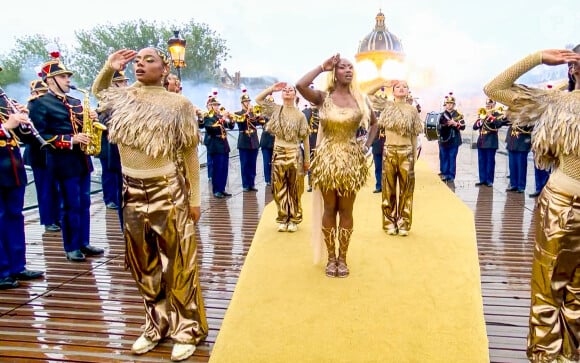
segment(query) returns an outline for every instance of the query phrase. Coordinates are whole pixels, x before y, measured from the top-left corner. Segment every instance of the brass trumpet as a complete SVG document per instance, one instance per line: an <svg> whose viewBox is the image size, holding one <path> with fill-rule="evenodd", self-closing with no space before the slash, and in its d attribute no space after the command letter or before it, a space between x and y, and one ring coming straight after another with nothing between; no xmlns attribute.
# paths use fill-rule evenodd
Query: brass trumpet
<svg viewBox="0 0 580 363"><path fill-rule="evenodd" d="M485 108L483 107L478 110L478 115L481 120L483 120L487 117L488 113L488 110Z"/></svg>

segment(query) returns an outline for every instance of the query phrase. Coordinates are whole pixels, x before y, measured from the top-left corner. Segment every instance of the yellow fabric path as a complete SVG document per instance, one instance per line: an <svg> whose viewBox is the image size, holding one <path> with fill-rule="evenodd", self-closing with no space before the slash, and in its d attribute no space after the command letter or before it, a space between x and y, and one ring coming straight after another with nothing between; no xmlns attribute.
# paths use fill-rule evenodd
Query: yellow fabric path
<svg viewBox="0 0 580 363"><path fill-rule="evenodd" d="M489 362L488 343L483 313L475 229L472 211L455 196L420 159L416 166L413 226L408 237L388 236L381 228L381 194L373 194L374 175L358 194L355 206L354 227L347 260L352 275L346 278L329 278L324 275L324 264L313 265L310 241L311 193L304 193L302 200L305 217L296 233L277 232L275 203L271 203L265 208L210 358L212 363L279 362L388 362L399 363L414 362L477 363Z"/></svg>

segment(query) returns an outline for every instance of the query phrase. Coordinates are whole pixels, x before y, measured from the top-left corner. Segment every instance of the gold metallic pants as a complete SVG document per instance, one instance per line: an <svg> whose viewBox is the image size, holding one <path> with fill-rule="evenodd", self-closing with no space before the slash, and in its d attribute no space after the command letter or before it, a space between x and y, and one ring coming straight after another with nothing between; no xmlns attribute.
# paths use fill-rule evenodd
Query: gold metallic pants
<svg viewBox="0 0 580 363"><path fill-rule="evenodd" d="M196 344L208 334L208 328L199 280L194 223L189 217L187 198L184 177L175 174L159 177L141 179L124 176L123 208L124 232L126 247L126 262L132 273L144 301L146 318L144 334L153 341L157 341L170 336L175 342L187 344Z"/></svg>
<svg viewBox="0 0 580 363"><path fill-rule="evenodd" d="M540 196L536 210L537 226L531 285L531 303L527 355L531 362L553 362L559 355L573 361L578 360L578 352L580 337L580 182L557 170L550 177Z"/></svg>
<svg viewBox="0 0 580 363"><path fill-rule="evenodd" d="M285 223L292 222L297 224L302 221L302 217L301 196L304 190L304 177L302 157L302 151L298 145L292 148L275 145L273 152L272 163L272 187L273 197L278 209L278 214L276 220L277 223Z"/></svg>
<svg viewBox="0 0 580 363"><path fill-rule="evenodd" d="M385 145L383 156L382 182L382 200L383 222L383 229L410 230L412 221L412 211L413 193L415 184L414 163L415 164L413 146Z"/></svg>

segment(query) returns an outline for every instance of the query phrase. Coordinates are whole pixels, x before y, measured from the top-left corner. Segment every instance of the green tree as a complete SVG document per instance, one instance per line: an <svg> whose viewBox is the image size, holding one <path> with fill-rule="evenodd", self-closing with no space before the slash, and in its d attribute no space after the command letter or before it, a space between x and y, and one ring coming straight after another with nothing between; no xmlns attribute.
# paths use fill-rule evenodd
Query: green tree
<svg viewBox="0 0 580 363"><path fill-rule="evenodd" d="M173 30L180 30L180 34L187 42L185 59L186 67L181 69L181 73L184 80L198 81L211 81L217 78L217 73L222 63L229 58L228 50L225 40L205 24L197 23L193 19L188 22L171 26L153 21L136 20L123 22L117 25L99 25L89 30L75 31L77 44L70 47L64 46L59 39L49 39L41 35L29 36L17 39L16 46L8 53L0 56L0 64L5 69L0 74L0 82L4 85L30 80L21 78L25 75L32 78L36 76L33 70L49 59L47 44L54 44L60 51L61 59L67 68L74 72L74 82L83 87L88 88L98 72L112 51L124 48L137 50L146 47L156 47L167 52L167 40L173 36ZM127 75L132 78L130 64Z"/></svg>
<svg viewBox="0 0 580 363"><path fill-rule="evenodd" d="M16 46L7 54L0 56L0 63L4 69L0 74L0 83L6 85L26 81L30 81L38 77L37 72L42 64L51 59L48 48L58 49L61 53L60 57L64 64L68 65L66 54L68 47L61 42L56 38L48 38L43 35L37 34L16 39Z"/></svg>
<svg viewBox="0 0 580 363"><path fill-rule="evenodd" d="M166 25L155 22L147 22L143 20L126 21L116 26L106 25L100 25L90 30L75 32L79 45L73 57L76 70L81 74L82 84L90 84L112 51L124 48L137 50L146 47L156 47L167 53L167 40L173 36L173 29ZM175 28L180 30L180 34L187 42L185 59L187 67L181 69L182 78L186 80L199 81L215 80L217 68L228 56L228 50L225 45L225 41L206 25L196 23L192 20L187 23L179 25ZM130 72L126 73L131 77Z"/></svg>

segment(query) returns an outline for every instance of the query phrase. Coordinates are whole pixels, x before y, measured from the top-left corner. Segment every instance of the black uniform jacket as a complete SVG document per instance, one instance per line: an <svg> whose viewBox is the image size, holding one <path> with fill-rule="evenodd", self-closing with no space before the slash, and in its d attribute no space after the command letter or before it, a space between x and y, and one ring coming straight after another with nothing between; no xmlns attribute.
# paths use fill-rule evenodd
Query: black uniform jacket
<svg viewBox="0 0 580 363"><path fill-rule="evenodd" d="M239 132L237 147L239 149L259 149L259 141L257 131L257 126L264 124L264 118L260 116L256 116L252 111L248 114L243 110L234 113L239 116L241 120L236 120L236 124L238 128Z"/></svg>
<svg viewBox="0 0 580 363"><path fill-rule="evenodd" d="M54 147L47 147L47 166L53 173L54 177L63 179L85 175L93 171L92 159L82 151L79 144L72 145L72 138L74 134L82 132L83 109L80 100L69 96L62 97L49 92L29 102L30 118L43 138Z"/></svg>
<svg viewBox="0 0 580 363"><path fill-rule="evenodd" d="M227 137L227 129L234 129L234 122L232 122L222 119L220 115L208 113L208 114L204 116L204 125L208 139L206 144L209 154L227 154L230 152L230 148Z"/></svg>

